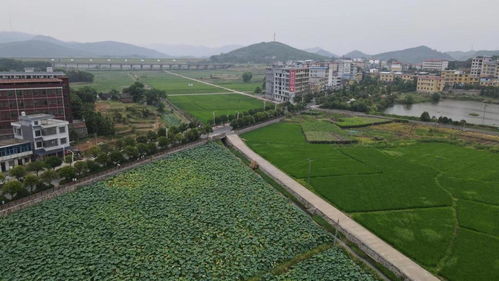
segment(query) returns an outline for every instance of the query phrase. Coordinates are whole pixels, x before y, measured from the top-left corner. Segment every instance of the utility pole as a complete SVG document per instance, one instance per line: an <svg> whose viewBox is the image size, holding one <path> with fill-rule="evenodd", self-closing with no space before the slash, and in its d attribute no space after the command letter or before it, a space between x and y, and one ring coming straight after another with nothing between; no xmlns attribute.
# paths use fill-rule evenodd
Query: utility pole
<svg viewBox="0 0 499 281"><path fill-rule="evenodd" d="M307 181L310 185L311 168L311 164L313 160L309 159L307 159L308 161L308 177Z"/></svg>
<svg viewBox="0 0 499 281"><path fill-rule="evenodd" d="M215 112L213 110L212 114L213 112L213 118L214 126L216 126L215 116Z"/></svg>

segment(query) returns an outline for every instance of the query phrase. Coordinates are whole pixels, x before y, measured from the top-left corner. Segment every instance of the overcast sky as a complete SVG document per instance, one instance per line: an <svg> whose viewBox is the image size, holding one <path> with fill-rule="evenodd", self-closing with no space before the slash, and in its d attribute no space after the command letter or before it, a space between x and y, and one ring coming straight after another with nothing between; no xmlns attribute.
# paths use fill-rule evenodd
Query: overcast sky
<svg viewBox="0 0 499 281"><path fill-rule="evenodd" d="M52 36L62 40L87 42L92 41L112 40L144 45L155 43L177 43L216 46L231 44L243 45L272 40L273 32L277 32L277 40L299 48L319 46L340 55L355 49L369 53L373 53L424 45L440 50L499 49L499 0L493 0L286 0L85 0L1 0L0 11L0 31L18 31Z"/></svg>

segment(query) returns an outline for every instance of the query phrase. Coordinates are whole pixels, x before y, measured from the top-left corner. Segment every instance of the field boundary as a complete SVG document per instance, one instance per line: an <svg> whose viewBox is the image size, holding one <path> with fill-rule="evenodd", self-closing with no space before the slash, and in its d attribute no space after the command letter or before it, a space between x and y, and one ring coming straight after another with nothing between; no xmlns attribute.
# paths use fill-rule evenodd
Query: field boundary
<svg viewBox="0 0 499 281"><path fill-rule="evenodd" d="M198 140L198 141L173 148L167 151L156 154L148 158L120 166L119 168L115 168L101 172L101 173L90 175L85 178L84 179L74 183L69 183L62 186L51 188L47 190L39 192L24 198L10 202L0 207L0 217L3 217L15 212L48 200L52 199L61 195L75 191L84 186L92 184L118 174L138 167L163 158L172 154L196 147L207 143L209 140Z"/></svg>
<svg viewBox="0 0 499 281"><path fill-rule="evenodd" d="M226 137L227 143L246 156L249 160L254 161L258 164L260 170L272 178L289 192L313 214L317 214L323 218L334 227L341 231L347 239L355 244L370 257L390 270L397 275L406 280L413 280L438 281L439 279L410 259L401 253L333 206L277 168L269 162L249 148L241 139L238 135L233 134Z"/></svg>
<svg viewBox="0 0 499 281"><path fill-rule="evenodd" d="M341 125L335 122L332 122L336 125L342 129L343 129L362 128L372 126L378 125L387 124L395 122L395 120L386 120L382 121L365 124L353 125Z"/></svg>

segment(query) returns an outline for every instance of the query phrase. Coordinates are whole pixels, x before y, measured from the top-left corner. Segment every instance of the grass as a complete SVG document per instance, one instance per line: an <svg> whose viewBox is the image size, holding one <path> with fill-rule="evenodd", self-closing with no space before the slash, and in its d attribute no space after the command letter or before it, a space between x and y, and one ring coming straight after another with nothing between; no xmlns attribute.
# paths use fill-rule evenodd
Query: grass
<svg viewBox="0 0 499 281"><path fill-rule="evenodd" d="M222 95L214 95L196 96L192 95L180 96L172 96L168 98L170 101L182 110L190 114L203 122L207 122L213 119L213 112L215 112L215 116L234 114L238 112L244 112L250 110L250 109L263 108L263 102L259 100L249 97L236 94L226 94Z"/></svg>
<svg viewBox="0 0 499 281"><path fill-rule="evenodd" d="M91 83L70 83L71 88L80 88L85 86L89 86L96 89L99 92L107 92L113 89L120 91L124 88L130 86L134 81L129 72L123 71L93 71L90 73L94 74L94 81Z"/></svg>
<svg viewBox="0 0 499 281"><path fill-rule="evenodd" d="M365 128L361 133L375 132L377 137L384 136L384 141L370 145L347 145L311 144L306 141L300 122L282 122L242 135L251 148L337 207L351 214L359 222L431 271L455 281L470 280L495 280L499 271L499 259L495 253L499 252L499 222L498 218L499 192L499 171L493 167L499 167L499 157L491 151L475 149L446 142L414 141L414 138L425 140L439 139L450 140L453 131L434 131L421 128L414 128L407 124L389 124L376 126L376 130ZM474 241L479 249L486 240L491 249L484 249L484 253L495 252L489 256L479 255L477 250L467 252L465 243L471 236L485 241ZM475 269L460 261L478 259L489 265L473 278L469 274ZM310 183L308 172L309 159L311 162Z"/></svg>
<svg viewBox="0 0 499 281"><path fill-rule="evenodd" d="M229 69L222 70L182 71L174 71L174 72L190 77L198 79L235 90L242 91L249 93L253 93L257 86L261 88L264 80L265 70L265 66L260 66L256 65L252 67L233 67ZM250 82L244 82L242 79L242 74L245 72L250 72L254 75Z"/></svg>
<svg viewBox="0 0 499 281"><path fill-rule="evenodd" d="M196 82L180 77L166 73L162 72L138 72L137 74L138 80L151 87L166 91L167 95L180 94L188 94L211 93L217 93L224 92L224 90L208 85L202 83Z"/></svg>

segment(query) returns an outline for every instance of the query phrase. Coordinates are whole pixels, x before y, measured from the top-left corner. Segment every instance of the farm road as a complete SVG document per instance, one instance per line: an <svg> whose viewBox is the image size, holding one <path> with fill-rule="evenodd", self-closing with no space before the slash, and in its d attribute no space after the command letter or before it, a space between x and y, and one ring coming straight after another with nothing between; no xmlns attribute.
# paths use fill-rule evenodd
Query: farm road
<svg viewBox="0 0 499 281"><path fill-rule="evenodd" d="M273 178L306 205L315 210L314 212L321 215L349 237L353 237L353 239L359 241L359 245L369 250L367 253L371 252L371 256L379 262L390 265L395 268L408 280L435 281L439 281L439 279L375 235L323 199L300 184L259 155L249 148L241 139L237 134L229 134L227 137L228 142L250 159L256 162L261 170Z"/></svg>

